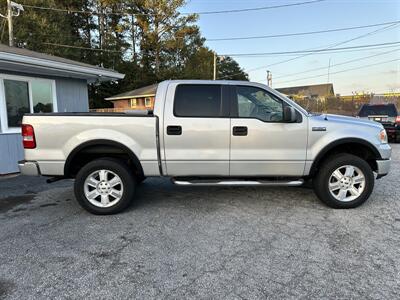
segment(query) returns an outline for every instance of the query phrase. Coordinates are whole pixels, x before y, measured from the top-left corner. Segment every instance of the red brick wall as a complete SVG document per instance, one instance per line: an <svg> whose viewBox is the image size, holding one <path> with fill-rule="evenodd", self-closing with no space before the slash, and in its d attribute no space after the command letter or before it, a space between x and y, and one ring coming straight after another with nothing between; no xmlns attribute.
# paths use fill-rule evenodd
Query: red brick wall
<svg viewBox="0 0 400 300"><path fill-rule="evenodd" d="M115 100L117 101L112 101L114 106L114 108L129 108L130 106L130 100Z"/></svg>

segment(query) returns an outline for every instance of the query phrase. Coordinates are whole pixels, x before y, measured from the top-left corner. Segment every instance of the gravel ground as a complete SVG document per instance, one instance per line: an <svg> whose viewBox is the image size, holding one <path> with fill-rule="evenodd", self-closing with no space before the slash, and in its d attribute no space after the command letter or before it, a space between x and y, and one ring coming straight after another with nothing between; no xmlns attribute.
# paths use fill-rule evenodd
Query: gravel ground
<svg viewBox="0 0 400 300"><path fill-rule="evenodd" d="M112 216L94 216L81 209L74 199L71 180L46 186L42 178L17 177L0 179L0 286L0 298L15 299L57 298L94 299L116 298L131 299L165 298L170 299L195 298L243 298L247 299L264 298L278 299L287 298L345 298L398 299L400 295L400 145L393 145L393 163L390 175L376 182L375 190L369 201L359 208L350 210L333 210L320 203L310 189L300 188L224 187L178 187L163 179L148 179L138 189L136 203L127 212Z"/></svg>

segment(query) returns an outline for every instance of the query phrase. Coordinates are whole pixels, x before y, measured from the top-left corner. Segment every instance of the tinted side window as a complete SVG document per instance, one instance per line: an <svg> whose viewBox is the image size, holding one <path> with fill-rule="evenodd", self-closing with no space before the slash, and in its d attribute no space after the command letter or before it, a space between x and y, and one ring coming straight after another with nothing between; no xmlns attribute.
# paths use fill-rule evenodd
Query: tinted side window
<svg viewBox="0 0 400 300"><path fill-rule="evenodd" d="M254 118L259 119L266 122L283 122L283 102L279 99L260 88L247 86L237 86L237 97L238 113L238 117L247 118Z"/></svg>
<svg viewBox="0 0 400 300"><path fill-rule="evenodd" d="M174 107L174 112L175 116L188 117L216 117L221 116L222 100L221 85L178 85L175 92Z"/></svg>

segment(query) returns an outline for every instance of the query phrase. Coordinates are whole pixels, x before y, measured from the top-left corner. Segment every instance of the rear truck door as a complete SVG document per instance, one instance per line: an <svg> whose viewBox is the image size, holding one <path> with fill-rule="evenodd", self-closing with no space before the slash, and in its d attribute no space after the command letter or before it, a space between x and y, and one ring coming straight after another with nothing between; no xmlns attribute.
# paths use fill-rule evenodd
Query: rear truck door
<svg viewBox="0 0 400 300"><path fill-rule="evenodd" d="M231 147L230 176L303 176L306 157L307 139L307 120L298 112L298 122L294 123L285 123L283 120L283 107L288 104L273 94L261 88L252 86L232 86L231 93Z"/></svg>
<svg viewBox="0 0 400 300"><path fill-rule="evenodd" d="M164 112L163 129L165 166L168 176L229 176L230 127L228 87L220 84L201 84L171 83L168 88Z"/></svg>

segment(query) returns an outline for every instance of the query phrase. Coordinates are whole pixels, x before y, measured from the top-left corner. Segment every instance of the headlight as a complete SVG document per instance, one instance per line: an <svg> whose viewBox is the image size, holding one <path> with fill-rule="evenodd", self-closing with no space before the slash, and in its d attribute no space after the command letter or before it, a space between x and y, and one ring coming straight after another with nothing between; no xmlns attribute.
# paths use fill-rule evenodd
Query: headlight
<svg viewBox="0 0 400 300"><path fill-rule="evenodd" d="M381 142L382 143L387 143L388 141L387 134L385 129L384 129L380 131L379 135L379 139Z"/></svg>

